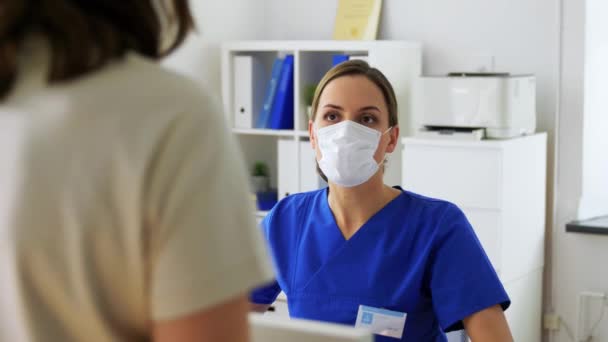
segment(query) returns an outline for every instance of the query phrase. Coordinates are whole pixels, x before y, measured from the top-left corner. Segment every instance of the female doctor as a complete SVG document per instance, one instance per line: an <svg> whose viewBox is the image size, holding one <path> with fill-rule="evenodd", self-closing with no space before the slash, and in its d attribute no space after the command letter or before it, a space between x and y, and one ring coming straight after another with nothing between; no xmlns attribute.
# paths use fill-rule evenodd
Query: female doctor
<svg viewBox="0 0 608 342"><path fill-rule="evenodd" d="M262 222L263 230L270 247L277 274L276 282L252 292L250 297L254 310L261 311L273 302L282 289L287 295L290 315L294 317L354 325L363 305L369 310L382 309L406 314L405 323L397 321L395 330L403 329L400 338L378 336L376 341L447 341L444 332L465 328L472 341L511 341L512 337L503 312L510 304L510 300L469 223L460 209L446 201L424 197L383 183L383 163L386 154L394 151L399 137L396 99L391 85L380 71L361 61L350 61L339 64L329 71L319 83L313 102L313 114L309 124L309 134L312 147L315 151L320 175L329 182L329 188L289 196L278 203Z"/></svg>

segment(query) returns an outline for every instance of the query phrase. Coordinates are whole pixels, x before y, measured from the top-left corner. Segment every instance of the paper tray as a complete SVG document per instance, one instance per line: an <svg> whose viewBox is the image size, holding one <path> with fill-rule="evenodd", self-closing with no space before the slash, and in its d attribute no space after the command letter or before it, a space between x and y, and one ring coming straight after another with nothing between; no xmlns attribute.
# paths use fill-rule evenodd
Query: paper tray
<svg viewBox="0 0 608 342"><path fill-rule="evenodd" d="M459 140L464 140L471 141L482 140L485 135L485 130L482 128L471 129L455 128L422 128L416 133L416 137L432 139Z"/></svg>

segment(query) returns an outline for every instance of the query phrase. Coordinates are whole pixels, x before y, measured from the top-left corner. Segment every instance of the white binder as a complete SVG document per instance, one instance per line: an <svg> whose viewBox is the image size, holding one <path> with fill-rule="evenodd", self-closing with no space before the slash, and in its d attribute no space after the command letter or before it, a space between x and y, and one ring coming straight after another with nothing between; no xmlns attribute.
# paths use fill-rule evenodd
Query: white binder
<svg viewBox="0 0 608 342"><path fill-rule="evenodd" d="M262 108L264 92L264 70L263 66L255 56L234 56L234 72L233 76L234 96L233 112L234 120L234 128L241 128L250 129L255 127L260 112Z"/></svg>
<svg viewBox="0 0 608 342"><path fill-rule="evenodd" d="M316 159L315 152L312 148L310 141L306 140L307 141L300 141L300 191L305 192L319 189L327 186L327 184L318 174L316 170Z"/></svg>
<svg viewBox="0 0 608 342"><path fill-rule="evenodd" d="M294 193L311 191L325 187L328 184L317 174L316 167L315 151L312 148L308 140L300 141L297 142L293 139L279 139L278 142L278 197L281 199L289 195ZM299 167L299 180L295 171L294 166ZM297 151L298 147L300 154L299 162L298 164Z"/></svg>
<svg viewBox="0 0 608 342"><path fill-rule="evenodd" d="M294 169L294 166L298 165L296 140L292 139L279 139L277 148L278 154L277 160L278 162L278 198L279 200L291 194L299 192L299 182Z"/></svg>

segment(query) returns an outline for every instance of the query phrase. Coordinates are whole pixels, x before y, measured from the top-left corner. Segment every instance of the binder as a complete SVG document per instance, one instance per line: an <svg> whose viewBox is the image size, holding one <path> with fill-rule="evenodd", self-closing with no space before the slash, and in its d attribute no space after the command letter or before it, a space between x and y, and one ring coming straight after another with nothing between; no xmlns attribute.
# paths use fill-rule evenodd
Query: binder
<svg viewBox="0 0 608 342"><path fill-rule="evenodd" d="M335 66L341 63L349 60L349 55L345 54L334 54L332 57L332 66Z"/></svg>
<svg viewBox="0 0 608 342"><path fill-rule="evenodd" d="M315 152L311 146L310 141L294 141L294 139L279 139L277 148L278 176L277 180L279 200L291 194L315 190L326 187L327 183L319 176L316 170L316 161ZM299 180L296 176L294 167L299 167ZM300 151L300 160L295 157L298 148Z"/></svg>
<svg viewBox="0 0 608 342"><path fill-rule="evenodd" d="M233 108L234 112L234 127L239 128L253 128L258 119L259 109L262 105L263 95L262 91L264 79L263 68L260 62L253 56L234 56L234 71L233 76L234 98Z"/></svg>
<svg viewBox="0 0 608 342"><path fill-rule="evenodd" d="M300 155L300 191L303 192L311 191L326 187L327 183L319 176L316 170L316 158L315 151L312 147L310 141L299 141Z"/></svg>
<svg viewBox="0 0 608 342"><path fill-rule="evenodd" d="M298 180L294 171L294 166L298 165L297 154L297 142L292 139L279 139L277 145L277 151L278 173L277 177L278 195L278 199L280 200L285 197L295 193L299 192Z"/></svg>
<svg viewBox="0 0 608 342"><path fill-rule="evenodd" d="M369 65L369 59L367 55L358 55L338 54L334 54L332 57L332 67L349 60L361 60L367 62Z"/></svg>
<svg viewBox="0 0 608 342"><path fill-rule="evenodd" d="M277 129L293 129L294 125L294 82L293 78L294 68L294 55L287 55L284 60L281 70L280 78L273 103L270 118L270 125L266 128Z"/></svg>
<svg viewBox="0 0 608 342"><path fill-rule="evenodd" d="M261 107L259 116L256 124L256 128L269 128L270 124L270 116L278 84L282 69L284 59L277 57L274 62L272 68L270 79L267 86L266 93L262 107Z"/></svg>

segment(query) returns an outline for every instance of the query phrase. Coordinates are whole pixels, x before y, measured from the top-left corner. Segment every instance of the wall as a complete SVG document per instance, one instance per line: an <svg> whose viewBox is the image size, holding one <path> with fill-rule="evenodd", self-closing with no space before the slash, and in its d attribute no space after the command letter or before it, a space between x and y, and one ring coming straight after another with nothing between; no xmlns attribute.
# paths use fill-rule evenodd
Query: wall
<svg viewBox="0 0 608 342"><path fill-rule="evenodd" d="M587 0L586 4L585 39L585 86L583 132L583 141L582 188L582 192L578 215L579 219L604 215L608 215L608 159L606 152L608 148L608 137L606 133L608 129L608 104L605 97L606 92L605 83L608 78L608 42L605 38L608 34L608 21L605 20L605 16L608 11L608 3L604 0Z"/></svg>
<svg viewBox="0 0 608 342"><path fill-rule="evenodd" d="M603 15L607 10L605 0L563 0L562 67L562 82L558 123L559 131L557 174L557 198L556 223L553 228L551 289L553 307L573 333L576 328L577 316L577 294L582 291L599 291L608 292L608 273L600 260L608 260L608 236L586 235L565 232L565 224L573 219L584 218L600 211L598 204L603 204L604 215L608 213L606 206L608 201L592 201L593 197L607 195L608 190L606 146L606 137L603 133L607 129L606 106L601 100L605 98L605 91L600 82L606 80L606 66L602 64L606 59L606 34L608 27ZM594 341L608 341L608 325L605 318ZM552 342L572 341L563 327L553 335Z"/></svg>
<svg viewBox="0 0 608 342"><path fill-rule="evenodd" d="M191 35L179 49L163 61L164 65L200 82L219 95L221 91L220 62L220 43L229 40L263 39L264 31L263 22L266 15L265 6L260 6L258 1L238 0L224 0L220 1L190 1L197 26L197 33Z"/></svg>

